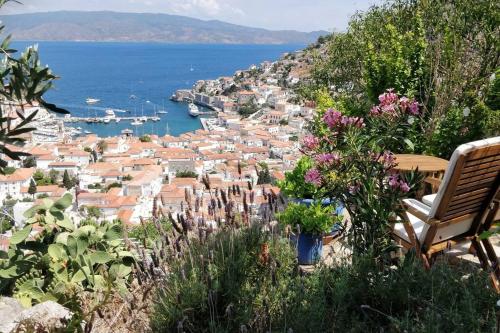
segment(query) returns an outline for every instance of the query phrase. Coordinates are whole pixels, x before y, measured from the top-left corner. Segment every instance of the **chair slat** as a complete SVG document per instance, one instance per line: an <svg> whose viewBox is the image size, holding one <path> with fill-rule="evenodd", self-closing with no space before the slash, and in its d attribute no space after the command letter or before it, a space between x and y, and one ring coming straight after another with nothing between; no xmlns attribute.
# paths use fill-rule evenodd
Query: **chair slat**
<svg viewBox="0 0 500 333"><path fill-rule="evenodd" d="M459 186L462 184L466 184L471 183L476 181L494 179L497 177L498 173L499 172L491 172L487 174L483 174L471 177L466 177L462 176L461 175L460 180L457 185Z"/></svg>
<svg viewBox="0 0 500 333"><path fill-rule="evenodd" d="M500 170L500 161L497 166L484 167L484 166L477 168L472 169L471 171L462 173L462 174L461 178L474 177L472 176L482 175L494 172L499 172Z"/></svg>
<svg viewBox="0 0 500 333"><path fill-rule="evenodd" d="M488 195L489 190L481 193L464 197L458 198L458 196L455 196L450 203L450 207L454 207L454 206L462 204L466 204L472 202L484 200Z"/></svg>
<svg viewBox="0 0 500 333"><path fill-rule="evenodd" d="M500 167L500 159L496 160L498 161L492 161L494 162L488 161L479 164L475 164L471 166L467 167L464 168L464 173L467 173L476 170L481 169L485 169L497 167Z"/></svg>
<svg viewBox="0 0 500 333"><path fill-rule="evenodd" d="M496 162L500 161L500 156L489 156L491 157L484 158L480 158L473 160L468 160L466 163L466 168L472 167L478 165L485 163L490 163L488 162L494 163L498 163Z"/></svg>

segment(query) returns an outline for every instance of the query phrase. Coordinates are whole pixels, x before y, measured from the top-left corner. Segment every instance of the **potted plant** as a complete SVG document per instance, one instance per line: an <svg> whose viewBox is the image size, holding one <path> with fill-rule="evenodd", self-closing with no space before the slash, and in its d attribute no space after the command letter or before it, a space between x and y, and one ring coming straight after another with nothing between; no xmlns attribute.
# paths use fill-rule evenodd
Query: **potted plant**
<svg viewBox="0 0 500 333"><path fill-rule="evenodd" d="M326 197L324 190L321 188L308 181L308 173L314 166L314 162L309 156L303 156L298 162L295 168L291 171L285 173L285 180L277 182L282 194L293 202L309 206L315 203L320 203L324 206L335 206L335 213L338 215L342 215L343 209L343 205L339 202ZM341 229L339 224L334 224L329 232L326 236L329 242Z"/></svg>
<svg viewBox="0 0 500 333"><path fill-rule="evenodd" d="M323 244L323 235L330 232L334 224L339 221L340 217L335 215L333 206L329 205L323 205L320 203L312 203L307 205L296 203L290 203L286 209L282 213L278 214L278 219L282 224L290 226L292 230L298 237L297 243L298 259L299 264L304 265L311 265L316 263L321 259Z"/></svg>

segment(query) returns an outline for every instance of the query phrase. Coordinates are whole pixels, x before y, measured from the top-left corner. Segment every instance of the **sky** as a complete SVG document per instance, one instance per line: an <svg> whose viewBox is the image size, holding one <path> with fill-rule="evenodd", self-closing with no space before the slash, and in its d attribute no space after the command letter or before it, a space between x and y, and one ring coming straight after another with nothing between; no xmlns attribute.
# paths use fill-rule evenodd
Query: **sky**
<svg viewBox="0 0 500 333"><path fill-rule="evenodd" d="M0 13L7 14L64 10L83 10L87 11L104 10L110 10L120 12L142 12L172 14L187 16L202 19L215 19L232 23L254 27L258 27L276 30L283 29L292 29L302 31L312 31L317 30L340 31L345 30L349 17L359 10L363 11L383 0L21 0L22 5L11 2L1 9Z"/></svg>

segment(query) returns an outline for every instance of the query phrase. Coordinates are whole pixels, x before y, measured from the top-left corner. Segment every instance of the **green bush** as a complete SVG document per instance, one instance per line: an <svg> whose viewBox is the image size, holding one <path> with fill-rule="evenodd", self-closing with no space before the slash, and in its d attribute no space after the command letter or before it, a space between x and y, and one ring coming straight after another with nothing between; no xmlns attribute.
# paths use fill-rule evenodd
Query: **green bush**
<svg viewBox="0 0 500 333"><path fill-rule="evenodd" d="M198 174L196 172L187 170L182 170L184 171L177 171L176 173L176 177L179 178L197 178L198 176Z"/></svg>
<svg viewBox="0 0 500 333"><path fill-rule="evenodd" d="M257 229L248 229L237 231L223 231L210 237L204 244L192 243L189 252L173 263L168 278L159 289L153 315L151 319L151 328L156 332L184 331L189 332L409 332L490 332L496 324L494 308L497 296L490 288L485 274L477 272L477 267L462 266L456 267L438 263L429 271L423 269L421 262L409 256L400 266L382 269L374 260L361 257L352 264L343 264L336 268L321 267L307 275L298 274L294 250L285 239L271 238Z"/></svg>

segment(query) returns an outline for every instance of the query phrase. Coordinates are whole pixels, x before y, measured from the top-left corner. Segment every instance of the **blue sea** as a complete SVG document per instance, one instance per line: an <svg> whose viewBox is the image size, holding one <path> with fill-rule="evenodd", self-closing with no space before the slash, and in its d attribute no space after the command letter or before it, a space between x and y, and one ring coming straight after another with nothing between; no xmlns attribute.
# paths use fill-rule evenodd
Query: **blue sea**
<svg viewBox="0 0 500 333"><path fill-rule="evenodd" d="M117 116L149 116L154 115L155 110L165 109L168 114L157 114L162 120L158 122L147 121L144 125L133 127L128 120L117 123L99 124L76 123L69 125L82 128L103 137L119 135L122 130L128 128L134 130L136 135L151 134L163 135L167 132L172 135L178 135L201 127L199 119L190 117L187 113L187 104L169 101L169 97L178 89L189 88L199 79L214 79L221 76L230 76L237 70L246 69L253 64L258 64L265 60L277 60L283 53L301 49L305 45L208 45L186 44L133 43L69 42L36 42L39 45L40 58L43 65L47 64L60 79L55 82L55 87L44 96L46 100L68 110L75 116L102 117L106 108L127 110L127 113L116 113ZM11 45L19 51L35 42L18 42ZM102 100L97 104L89 106L84 102L89 97ZM130 98L131 94L138 98Z"/></svg>

